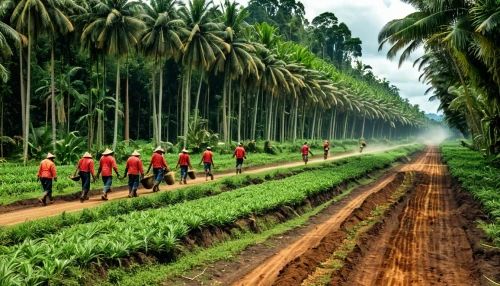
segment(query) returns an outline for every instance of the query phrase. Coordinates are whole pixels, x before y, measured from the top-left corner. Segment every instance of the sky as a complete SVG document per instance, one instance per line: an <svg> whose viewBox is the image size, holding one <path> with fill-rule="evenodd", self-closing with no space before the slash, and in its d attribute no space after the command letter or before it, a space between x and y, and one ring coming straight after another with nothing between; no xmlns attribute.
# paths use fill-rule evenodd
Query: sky
<svg viewBox="0 0 500 286"><path fill-rule="evenodd" d="M415 68L413 68L413 61L423 54L423 50L416 51L408 61L404 63L402 67L398 68L398 57L391 62L385 57L389 46L385 46L384 50L378 51L378 43L377 38L380 30L388 21L398 18L402 18L414 11L411 6L398 0L299 0L304 4L306 12L306 17L311 21L315 17L324 12L333 12L340 21L346 23L352 32L352 37L359 37L362 41L362 49L363 55L361 59L364 64L370 65L373 69L374 74L381 78L385 78L400 89L401 96L409 99L410 103L419 105L420 109L428 113L437 113L438 101L429 102L428 97L423 94L428 87L417 80L421 73ZM248 4L248 0L235 0L245 6ZM220 1L214 0L214 4Z"/></svg>

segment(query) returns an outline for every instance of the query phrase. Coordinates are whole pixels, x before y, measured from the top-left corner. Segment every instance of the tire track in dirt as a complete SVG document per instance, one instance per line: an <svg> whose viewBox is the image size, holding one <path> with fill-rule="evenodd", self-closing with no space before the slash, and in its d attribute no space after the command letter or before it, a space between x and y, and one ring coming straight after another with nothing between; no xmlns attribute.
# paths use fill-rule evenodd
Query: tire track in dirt
<svg viewBox="0 0 500 286"><path fill-rule="evenodd" d="M45 207L33 206L23 209L5 213L0 215L0 226L5 226L12 225L35 219L59 215L64 212L72 212L94 207L101 205L113 200L127 199L128 191L114 191L108 195L109 201L102 201L100 195L92 197L87 201L81 204L78 200L74 201L67 201L61 202L56 199L56 203ZM302 166L304 162L293 162L282 164L272 164L272 166L266 166L251 168L243 174L255 174L269 171L277 169L283 169ZM180 185L176 184L171 186L160 185L160 191L170 191L194 185L206 183L205 178L198 177L197 179L188 181L188 185ZM317 164L327 161L331 161L359 155L359 152L354 153L338 154L325 160L321 157L311 159L308 164ZM372 150L363 152L367 154L387 151L395 149L400 147L413 145L411 144L388 147L373 148ZM218 180L226 177L234 176L234 173L224 172L215 175ZM139 196L155 194L150 191L139 187Z"/></svg>
<svg viewBox="0 0 500 286"><path fill-rule="evenodd" d="M423 180L401 214L398 221L386 227L378 239L374 242L364 258L355 268L345 283L331 283L345 285L476 285L474 266L471 247L467 240L465 232L460 225L459 220L455 219L457 209L450 186L450 176L446 167L442 163L438 147L428 148L427 156L415 166L427 175L427 179Z"/></svg>

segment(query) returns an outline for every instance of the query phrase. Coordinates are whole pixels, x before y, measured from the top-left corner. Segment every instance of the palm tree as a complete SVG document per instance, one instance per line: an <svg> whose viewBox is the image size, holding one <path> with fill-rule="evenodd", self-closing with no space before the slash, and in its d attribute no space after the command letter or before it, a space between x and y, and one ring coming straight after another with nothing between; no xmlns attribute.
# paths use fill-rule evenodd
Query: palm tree
<svg viewBox="0 0 500 286"><path fill-rule="evenodd" d="M225 55L220 53L215 64L215 72L224 72L223 99L223 131L225 142L229 143L231 139L228 131L227 112L226 104L228 97L232 93L230 81L240 77L247 76L252 74L258 77L259 67L263 65L258 58L252 56L256 51L255 47L245 36L245 30L248 26L244 19L250 14L244 9L238 9L239 4L235 2L230 2L226 0L223 7L223 15L220 17L223 23L225 32L224 39L229 48L229 52ZM241 106L242 100L241 96L243 88L243 77L242 79L239 89L238 141L241 141Z"/></svg>
<svg viewBox="0 0 500 286"><path fill-rule="evenodd" d="M97 3L94 7L95 15L93 15L93 20L83 31L82 36L82 40L88 40L87 37L97 36L97 38L92 39L98 49L105 50L106 54L116 56L117 62L116 82L115 103L114 138L113 139L113 150L116 149L118 129L119 97L120 93L120 58L130 53L131 48L135 46L139 43L142 33L146 27L143 21L136 17L136 11L137 3L126 0L105 0Z"/></svg>
<svg viewBox="0 0 500 286"><path fill-rule="evenodd" d="M144 12L141 16L147 27L144 35L142 39L144 53L148 56L153 59L154 63L153 72L153 89L155 89L156 67L156 62L160 63L160 76L158 110L158 117L154 124L156 130L154 138L155 144L161 142L162 116L163 78L163 68L162 64L163 58L167 59L173 56L176 61L180 58L183 47L182 39L188 36L189 31L184 28L185 24L183 20L178 18L176 7L182 2L175 0L152 0L150 6L144 4L142 5ZM156 105L155 94L155 90L153 90L153 112L155 113Z"/></svg>
<svg viewBox="0 0 500 286"><path fill-rule="evenodd" d="M182 60L183 70L183 74L182 78L184 82L183 86L184 102L185 111L183 116L184 120L184 126L183 130L184 138L187 138L189 118L191 87L191 79L193 69L204 70L208 70L212 64L217 60L216 56L229 52L230 48L219 36L221 35L221 25L213 22L213 12L211 8L214 2L206 0L190 0L187 7L183 5L179 10L181 17L185 22L191 33L184 46ZM184 147L185 149L188 141L184 140Z"/></svg>
<svg viewBox="0 0 500 286"><path fill-rule="evenodd" d="M13 53L9 44L8 39L13 40L16 45L20 47L26 43L26 38L17 32L7 24L0 21L0 59L9 58ZM0 78L6 83L9 79L10 75L8 70L0 62ZM4 16L2 13L14 3L10 1L4 1L0 6L0 16Z"/></svg>

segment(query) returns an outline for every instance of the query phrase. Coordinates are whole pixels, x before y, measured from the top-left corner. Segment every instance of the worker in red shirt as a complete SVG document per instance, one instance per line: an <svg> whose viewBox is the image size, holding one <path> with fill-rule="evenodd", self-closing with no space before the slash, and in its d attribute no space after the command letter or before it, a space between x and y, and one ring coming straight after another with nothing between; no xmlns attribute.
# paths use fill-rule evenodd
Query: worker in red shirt
<svg viewBox="0 0 500 286"><path fill-rule="evenodd" d="M305 142L301 149L301 152L300 152L302 155L303 161L304 161L306 165L308 161L308 157L309 153L314 156L309 147L307 144L307 142Z"/></svg>
<svg viewBox="0 0 500 286"><path fill-rule="evenodd" d="M364 140L360 140L360 152L361 154L363 150L366 146L366 142Z"/></svg>
<svg viewBox="0 0 500 286"><path fill-rule="evenodd" d="M55 156L49 152L46 158L40 163L39 170L37 174L37 178L41 183L43 188L43 192L42 196L38 199L40 203L45 206L46 204L46 197L48 197L51 204L54 202L52 195L52 180L57 181L57 177L54 160Z"/></svg>
<svg viewBox="0 0 500 286"><path fill-rule="evenodd" d="M118 178L120 178L120 173L119 175L118 169L116 165L116 162L113 156L113 150L107 149L101 154L104 155L100 158L99 167L96 180L102 172L102 179L104 186L103 191L103 195L101 196L102 200L108 200L107 193L111 191L112 179L112 170L114 170Z"/></svg>
<svg viewBox="0 0 500 286"><path fill-rule="evenodd" d="M244 160L245 158L246 160L246 153L244 148L242 145L242 143L238 143L238 147L235 150L232 158L235 158L236 156L236 174L241 174L242 165Z"/></svg>
<svg viewBox="0 0 500 286"><path fill-rule="evenodd" d="M127 160L123 178L125 178L128 173L128 181L129 193L128 197L138 197L137 190L139 186L139 182L144 176L144 172L142 162L140 159L140 154L135 150L132 154L132 156ZM140 178L139 176L140 173Z"/></svg>
<svg viewBox="0 0 500 286"><path fill-rule="evenodd" d="M80 202L83 203L85 199L88 199L88 193L90 189L90 175L92 175L92 178L94 182L95 180L95 173L93 159L92 155L88 152L86 152L80 160L75 171L75 176L78 171L79 171L80 178L82 182L82 191L80 199Z"/></svg>
<svg viewBox="0 0 500 286"><path fill-rule="evenodd" d="M213 154L211 151L211 147L209 146L205 149L207 149L203 154L200 162L200 166L203 162L206 176L206 181L208 181L208 176L212 177L211 178L211 180L214 180L214 177L211 171L211 167L214 167L213 158Z"/></svg>
<svg viewBox="0 0 500 286"><path fill-rule="evenodd" d="M179 155L178 163L177 163L176 167L177 169L180 165L181 175L180 184L185 183L183 184L187 184L186 180L187 178L188 167L192 168L190 161L190 157L187 150L185 149L183 149Z"/></svg>
<svg viewBox="0 0 500 286"><path fill-rule="evenodd" d="M153 192L158 192L159 190L159 185L163 179L164 171L166 172L168 170L168 166L163 155L166 151L161 148L161 146L158 146L154 151L148 169L146 173L149 173L152 165L153 167L153 174L155 182L153 189Z"/></svg>

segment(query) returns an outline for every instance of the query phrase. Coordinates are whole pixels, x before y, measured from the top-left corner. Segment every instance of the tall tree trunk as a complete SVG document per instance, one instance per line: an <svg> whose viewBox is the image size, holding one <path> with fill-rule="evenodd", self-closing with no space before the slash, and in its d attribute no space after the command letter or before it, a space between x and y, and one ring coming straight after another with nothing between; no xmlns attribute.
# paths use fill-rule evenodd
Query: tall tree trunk
<svg viewBox="0 0 500 286"><path fill-rule="evenodd" d="M273 96L271 93L270 98L270 102L268 110L268 126L267 131L266 140L271 140L271 134L272 122L273 100Z"/></svg>
<svg viewBox="0 0 500 286"><path fill-rule="evenodd" d="M238 134L237 136L238 138L238 142L241 142L241 122L242 104L242 99L243 81L243 76L241 76L240 81L239 91L238 108L238 126L237 130Z"/></svg>
<svg viewBox="0 0 500 286"><path fill-rule="evenodd" d="M31 79L31 48L32 44L31 29L28 29L28 48L27 71L27 76L26 99L26 104L25 115L26 119L25 123L24 136L23 149L24 165L27 165L28 159L28 146L29 136L30 114L30 101ZM31 9L29 9L28 28L31 24Z"/></svg>
<svg viewBox="0 0 500 286"><path fill-rule="evenodd" d="M163 89L163 64L162 57L160 57L159 66L160 66L159 79L160 83L159 84L159 88L158 109L158 116L157 121L158 119L157 131L158 133L157 144L161 144L162 140L162 109Z"/></svg>
<svg viewBox="0 0 500 286"><path fill-rule="evenodd" d="M259 100L260 86L259 86L257 90L255 97L254 114L252 128L252 134L251 138L252 140L256 140L256 127L258 110L257 109Z"/></svg>
<svg viewBox="0 0 500 286"><path fill-rule="evenodd" d="M21 105L22 127L22 133L24 136L25 132L26 120L25 116L26 108L25 104L26 96L26 89L24 84L23 67L23 46L19 44L20 70L20 89L21 101Z"/></svg>
<svg viewBox="0 0 500 286"><path fill-rule="evenodd" d="M223 140L224 144L229 142L228 137L228 133L227 114L227 104L228 95L227 97L228 87L228 75L225 75L224 77L223 90L222 109L222 113L223 129L222 127L223 135ZM227 147L227 144L225 144L225 147Z"/></svg>
<svg viewBox="0 0 500 286"><path fill-rule="evenodd" d="M121 59L117 58L117 67L116 82L115 103L115 114L114 121L115 119L114 125L113 146L113 151L117 150L116 149L117 142L118 128L118 111L119 107L120 91L120 60Z"/></svg>
<svg viewBox="0 0 500 286"><path fill-rule="evenodd" d="M191 82L192 66L188 66L187 75L187 79L185 99L184 123L184 149L188 148L187 147L187 136L189 129L189 117L190 97L190 88Z"/></svg>
<svg viewBox="0 0 500 286"><path fill-rule="evenodd" d="M141 116L140 112L141 102L141 96L142 95L138 94L138 106L137 111L138 109L137 116L137 133L136 140L139 140L140 136L140 120ZM148 125L149 127L149 124Z"/></svg>
<svg viewBox="0 0 500 286"><path fill-rule="evenodd" d="M1 112L0 127L1 135L0 133L1 143L1 152L0 157L3 158L4 158L4 152L3 148L4 142L3 144L4 128L4 100L2 97L1 106Z"/></svg>
<svg viewBox="0 0 500 286"><path fill-rule="evenodd" d="M125 106L125 129L124 140L128 143L130 139L130 122L129 93L129 59L127 54L127 62L126 67L127 65L126 76L126 87Z"/></svg>
<svg viewBox="0 0 500 286"><path fill-rule="evenodd" d="M361 138L365 139L364 138L365 122L366 116L366 112L365 110L363 117L362 130L361 134Z"/></svg>
<svg viewBox="0 0 500 286"><path fill-rule="evenodd" d="M309 139L314 140L314 136L316 120L317 112L317 106L316 104L314 111L314 113L312 121L311 134L311 138Z"/></svg>
<svg viewBox="0 0 500 286"><path fill-rule="evenodd" d="M194 125L196 127L198 116L198 110L200 95L203 81L203 77L204 75L203 71L201 71L200 80L198 88L198 90L195 105Z"/></svg>
<svg viewBox="0 0 500 286"><path fill-rule="evenodd" d="M232 117L234 109L234 94L232 88L232 81L230 78L229 83L229 94L228 113L229 115L227 119L228 119L228 129L229 141L227 142L231 142L232 140Z"/></svg>
<svg viewBox="0 0 500 286"><path fill-rule="evenodd" d="M297 138L297 133L298 115L298 107L299 101L298 97L296 97L295 104L294 125L293 138L293 140L294 144Z"/></svg>
<svg viewBox="0 0 500 286"><path fill-rule="evenodd" d="M153 111L152 111L153 131L153 142L155 146L158 145L158 125L156 109L156 65L157 61L155 60L153 64L152 77L152 107Z"/></svg>
<svg viewBox="0 0 500 286"><path fill-rule="evenodd" d="M54 55L54 37L52 34L51 41L51 93L51 111L52 133L52 140L53 150L55 153L56 147L55 148L56 143L56 118L55 109L56 111L55 104L55 81L54 62L55 64Z"/></svg>
<svg viewBox="0 0 500 286"><path fill-rule="evenodd" d="M302 124L301 129L301 137L302 141L304 140L305 128L305 106L302 107L302 111L301 126Z"/></svg>
<svg viewBox="0 0 500 286"><path fill-rule="evenodd" d="M349 114L350 113L346 112L345 117L343 133L343 139L344 141L347 137L347 133L348 121Z"/></svg>

